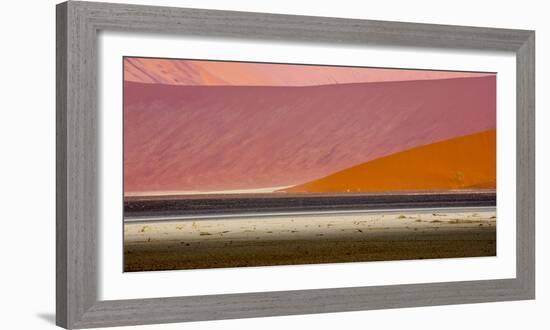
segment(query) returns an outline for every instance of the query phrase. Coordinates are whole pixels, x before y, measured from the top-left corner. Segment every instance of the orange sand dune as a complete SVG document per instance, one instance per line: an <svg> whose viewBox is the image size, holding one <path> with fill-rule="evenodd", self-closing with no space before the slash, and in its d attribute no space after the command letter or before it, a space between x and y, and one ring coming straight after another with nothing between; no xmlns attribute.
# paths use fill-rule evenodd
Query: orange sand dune
<svg viewBox="0 0 550 330"><path fill-rule="evenodd" d="M496 185L496 129L418 147L367 162L335 173L320 179L307 183L283 190L287 192L366 192L463 189L494 189Z"/></svg>

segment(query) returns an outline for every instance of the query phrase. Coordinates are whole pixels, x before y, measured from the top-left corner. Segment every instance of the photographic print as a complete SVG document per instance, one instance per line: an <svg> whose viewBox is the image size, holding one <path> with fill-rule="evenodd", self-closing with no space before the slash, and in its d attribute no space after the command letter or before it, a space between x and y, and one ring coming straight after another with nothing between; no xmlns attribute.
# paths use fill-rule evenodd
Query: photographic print
<svg viewBox="0 0 550 330"><path fill-rule="evenodd" d="M496 256L496 73L337 66L134 57L123 57L124 189L124 271L144 271L375 261Z"/></svg>

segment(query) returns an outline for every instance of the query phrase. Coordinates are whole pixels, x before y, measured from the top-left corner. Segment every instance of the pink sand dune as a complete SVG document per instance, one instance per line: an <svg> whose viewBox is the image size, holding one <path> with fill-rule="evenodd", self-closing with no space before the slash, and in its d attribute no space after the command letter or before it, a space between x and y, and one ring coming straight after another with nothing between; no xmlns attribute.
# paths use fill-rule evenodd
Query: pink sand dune
<svg viewBox="0 0 550 330"><path fill-rule="evenodd" d="M395 81L454 78L487 76L492 74L442 71L412 70L349 67L294 65L255 63L216 61L204 61L140 58L125 58L124 71L126 81L180 85L222 85L245 86L305 86L344 83Z"/></svg>
<svg viewBox="0 0 550 330"><path fill-rule="evenodd" d="M347 84L304 87L181 86L125 82L124 101L124 166L125 192L164 191L216 191L228 189L245 189L288 186L308 182L367 161L422 145L496 128L496 76L483 77L414 81Z"/></svg>

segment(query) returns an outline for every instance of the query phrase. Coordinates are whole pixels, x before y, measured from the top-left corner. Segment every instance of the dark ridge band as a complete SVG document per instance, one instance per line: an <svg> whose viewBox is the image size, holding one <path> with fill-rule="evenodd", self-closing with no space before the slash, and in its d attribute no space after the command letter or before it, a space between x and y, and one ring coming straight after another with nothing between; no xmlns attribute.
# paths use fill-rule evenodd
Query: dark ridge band
<svg viewBox="0 0 550 330"><path fill-rule="evenodd" d="M407 208L473 207L482 206L496 206L496 191L488 192L466 192L422 193L378 194L302 195L298 194L288 195L275 195L271 194L253 195L180 196L160 197L126 197L124 201L124 218L135 217L205 215L214 215L244 213L278 212L321 211L356 210L377 210Z"/></svg>

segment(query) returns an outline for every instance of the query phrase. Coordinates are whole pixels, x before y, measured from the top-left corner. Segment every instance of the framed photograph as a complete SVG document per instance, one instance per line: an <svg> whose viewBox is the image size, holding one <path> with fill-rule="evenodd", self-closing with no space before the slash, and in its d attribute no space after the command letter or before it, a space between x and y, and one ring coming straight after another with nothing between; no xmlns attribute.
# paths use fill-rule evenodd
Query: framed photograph
<svg viewBox="0 0 550 330"><path fill-rule="evenodd" d="M392 22L68 1L57 6L57 324L66 328L83 328L451 304L535 299L534 171L535 31Z"/></svg>

